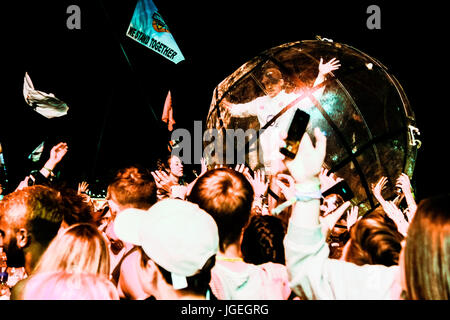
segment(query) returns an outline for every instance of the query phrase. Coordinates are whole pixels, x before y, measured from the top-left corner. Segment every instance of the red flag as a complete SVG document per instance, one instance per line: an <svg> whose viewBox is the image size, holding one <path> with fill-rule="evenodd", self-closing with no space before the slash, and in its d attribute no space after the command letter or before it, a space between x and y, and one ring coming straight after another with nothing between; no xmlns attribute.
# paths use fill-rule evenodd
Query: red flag
<svg viewBox="0 0 450 320"><path fill-rule="evenodd" d="M162 117L162 121L168 124L168 130L171 131L173 130L173 126L176 122L174 120L173 115L172 102L171 93L169 89L169 91L165 101L164 106Z"/></svg>

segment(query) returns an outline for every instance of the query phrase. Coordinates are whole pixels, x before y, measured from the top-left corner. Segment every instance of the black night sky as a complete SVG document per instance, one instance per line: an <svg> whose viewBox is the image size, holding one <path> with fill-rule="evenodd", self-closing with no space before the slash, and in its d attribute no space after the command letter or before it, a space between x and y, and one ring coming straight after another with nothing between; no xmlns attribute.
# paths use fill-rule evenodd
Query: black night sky
<svg viewBox="0 0 450 320"><path fill-rule="evenodd" d="M125 36L126 31L137 1L77 0L61 1L22 1L2 7L2 101L0 105L0 136L11 185L15 186L35 166L26 157L43 140L47 141L43 158L47 158L50 147L60 141L69 143L69 152L59 166L64 178L74 185L85 178L94 186L96 179L105 180L117 168L137 163L151 167L164 149L168 135L160 119L165 98L169 89L172 93L176 127L192 130L195 119L205 121L215 86L240 66L264 50L289 42L312 39L317 35L350 45L381 61L399 81L406 93L416 117L423 145L419 151L415 174L417 196L421 198L448 190L448 166L445 154L447 148L448 128L445 77L448 66L444 47L447 42L443 28L445 10L438 5L428 6L377 1L270 1L212 1L208 2L153 0L186 59L177 65ZM37 90L53 93L71 107L67 116L49 120L34 112L25 102L22 93L24 72L29 73ZM367 7L376 3L381 9L381 30L370 30L366 27ZM68 30L66 8L74 4L81 8L81 30Z"/></svg>

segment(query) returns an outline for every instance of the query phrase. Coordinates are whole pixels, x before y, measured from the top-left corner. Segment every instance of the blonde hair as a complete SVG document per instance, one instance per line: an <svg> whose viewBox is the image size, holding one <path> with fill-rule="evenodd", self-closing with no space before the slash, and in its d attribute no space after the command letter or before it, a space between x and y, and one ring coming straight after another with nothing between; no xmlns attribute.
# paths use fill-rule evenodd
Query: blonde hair
<svg viewBox="0 0 450 320"><path fill-rule="evenodd" d="M405 279L406 280L407 298L414 300L448 300L450 297L450 259L449 255L450 249L450 211L449 207L450 195L445 195L424 199L418 205L415 215L409 227L406 242L404 257Z"/></svg>
<svg viewBox="0 0 450 320"><path fill-rule="evenodd" d="M101 275L108 277L110 270L110 261L108 247L104 238L94 225L86 223L80 223L71 226L52 240L49 246L39 261L33 273L53 272L64 271L70 273L87 273Z"/></svg>
<svg viewBox="0 0 450 320"><path fill-rule="evenodd" d="M104 276L86 273L70 273L63 271L58 272L46 272L33 275L27 282L23 297L24 300L119 300L119 296L117 290L113 284L108 280Z"/></svg>

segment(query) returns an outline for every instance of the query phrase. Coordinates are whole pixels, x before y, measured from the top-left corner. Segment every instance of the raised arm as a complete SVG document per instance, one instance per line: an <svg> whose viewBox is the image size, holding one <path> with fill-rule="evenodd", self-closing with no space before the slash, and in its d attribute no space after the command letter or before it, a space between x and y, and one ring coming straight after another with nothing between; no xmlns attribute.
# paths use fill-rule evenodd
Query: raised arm
<svg viewBox="0 0 450 320"><path fill-rule="evenodd" d="M321 58L319 64L319 70L318 75L313 85L314 87L322 83L325 79L327 74L333 71L338 69L341 65L339 64L339 60L336 60L336 58L331 59L328 63L323 63L323 58Z"/></svg>
<svg viewBox="0 0 450 320"><path fill-rule="evenodd" d="M319 214L320 203L317 194L320 190L319 175L325 154L326 140L322 133L316 128L315 132L316 140L316 146L314 146L306 133L301 142L296 158L286 164L296 183L296 196L298 200L295 205L290 219L287 233L284 241L286 256L286 265L288 270L291 289L299 296L306 299L391 299L391 286L398 273L398 266L389 267L374 265L358 266L354 264L329 258L329 249L320 225Z"/></svg>
<svg viewBox="0 0 450 320"><path fill-rule="evenodd" d="M406 202L407 200L408 209L407 213L408 221L411 222L417 208L417 205L412 192L412 189L410 181L409 176L404 173L402 173L397 180L396 188L397 187L401 188L401 189L405 196Z"/></svg>
<svg viewBox="0 0 450 320"><path fill-rule="evenodd" d="M230 113L233 117L241 117L256 116L257 114L257 106L258 102L257 99L251 101L246 103L240 104L234 104L230 102L225 99L223 99L221 103L223 107L225 107Z"/></svg>
<svg viewBox="0 0 450 320"><path fill-rule="evenodd" d="M374 196L377 200L383 207L384 208L387 202L386 201L383 197L382 195L382 191L386 186L387 181L388 181L386 177L382 176L378 181L372 188L372 191Z"/></svg>
<svg viewBox="0 0 450 320"><path fill-rule="evenodd" d="M67 153L68 149L67 143L61 142L60 142L51 149L49 158L40 171L41 174L46 178L50 176L51 175L55 175L53 171L56 166L62 159L65 155Z"/></svg>

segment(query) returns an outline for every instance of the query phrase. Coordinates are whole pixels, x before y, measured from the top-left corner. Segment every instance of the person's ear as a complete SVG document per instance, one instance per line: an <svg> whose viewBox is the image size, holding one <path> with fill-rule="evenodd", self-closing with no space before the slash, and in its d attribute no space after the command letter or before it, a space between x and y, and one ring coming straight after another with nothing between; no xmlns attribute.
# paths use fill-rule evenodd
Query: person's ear
<svg viewBox="0 0 450 320"><path fill-rule="evenodd" d="M146 279L143 279L142 283L150 284L154 287L156 287L156 283L158 282L158 277L162 277L158 268L155 262L150 259L149 259L144 267L141 264L141 275Z"/></svg>
<svg viewBox="0 0 450 320"><path fill-rule="evenodd" d="M119 206L114 200L110 199L109 201L108 199L108 205L110 209L110 211L113 216L117 215L120 211L120 207Z"/></svg>
<svg viewBox="0 0 450 320"><path fill-rule="evenodd" d="M16 234L17 244L18 248L21 249L25 247L30 244L31 240L31 237L27 230L25 228L21 228Z"/></svg>
<svg viewBox="0 0 450 320"><path fill-rule="evenodd" d="M157 266L155 262L153 260L149 259L146 264L145 267L145 268L148 273L153 275L156 271L159 271Z"/></svg>

